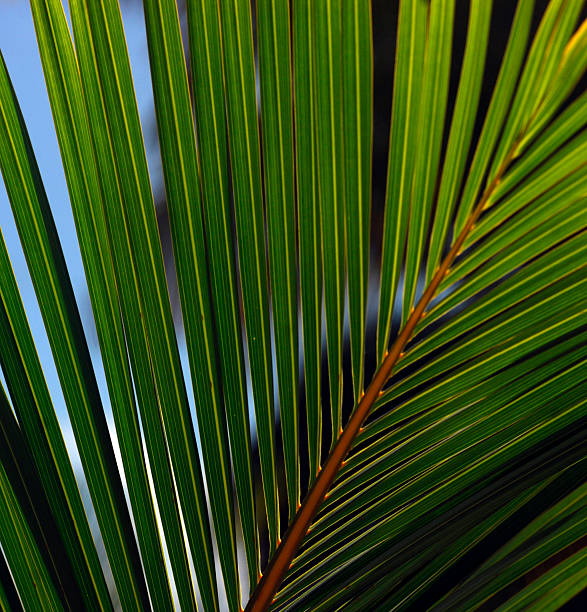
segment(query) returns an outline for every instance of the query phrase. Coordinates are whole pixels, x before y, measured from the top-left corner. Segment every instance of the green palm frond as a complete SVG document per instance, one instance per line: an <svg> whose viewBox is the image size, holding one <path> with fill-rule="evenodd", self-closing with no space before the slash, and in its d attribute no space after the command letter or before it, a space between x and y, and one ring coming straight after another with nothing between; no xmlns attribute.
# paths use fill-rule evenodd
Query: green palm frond
<svg viewBox="0 0 587 612"><path fill-rule="evenodd" d="M70 23L59 0L31 0L34 25L86 277L122 464L120 472L58 233L5 60L0 61L0 167L60 380L99 532L92 534L6 248L0 239L0 607L4 610L155 609L251 610L558 609L585 589L587 371L587 99L583 80L587 65L587 27L584 0L552 0L539 12L531 0L519 0L496 81L487 97L486 65L492 49L493 1L469 0L467 32L456 32L461 5L453 0L399 1L381 250L375 262L372 230L375 63L371 0L207 0L186 2L186 33L175 0L145 0L143 4L161 159L191 386L184 378L180 340L170 301L151 183L121 13L116 0L69 0ZM377 317L367 317L373 282L378 290ZM454 57L454 38L465 39L463 58ZM101 536L108 559L100 559L94 540Z"/></svg>

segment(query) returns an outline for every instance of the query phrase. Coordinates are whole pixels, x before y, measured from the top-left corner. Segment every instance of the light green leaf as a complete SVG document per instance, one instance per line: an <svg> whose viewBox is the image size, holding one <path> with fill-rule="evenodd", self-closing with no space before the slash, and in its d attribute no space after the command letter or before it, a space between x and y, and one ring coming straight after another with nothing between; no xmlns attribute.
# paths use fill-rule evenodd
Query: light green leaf
<svg viewBox="0 0 587 612"><path fill-rule="evenodd" d="M462 231L468 216L471 212L480 194L482 183L491 160L491 156L496 145L512 99L519 74L522 68L525 51L529 35L534 6L534 0L519 0L511 29L507 46L480 136L458 208L454 229L455 236Z"/></svg>
<svg viewBox="0 0 587 612"><path fill-rule="evenodd" d="M388 348L395 296L398 286L408 226L409 204L413 178L420 112L419 106L425 51L428 3L422 0L411 2L401 2L398 23L396 58L388 160L387 185L381 263L381 272L377 340L377 362L381 362Z"/></svg>
<svg viewBox="0 0 587 612"><path fill-rule="evenodd" d="M517 155L520 155L527 145L533 138L547 123L562 103L573 90L587 69L587 20L584 20L581 26L570 39L565 48L558 68L552 84L538 109L536 110L532 125L518 147Z"/></svg>
<svg viewBox="0 0 587 612"><path fill-rule="evenodd" d="M582 4L581 0L552 0L543 17L527 58L506 124L489 173L489 180L493 179L507 160L515 155L518 143L528 130L529 125L535 120L534 112L558 66L564 48L571 34Z"/></svg>
<svg viewBox="0 0 587 612"><path fill-rule="evenodd" d="M489 28L491 21L492 2L480 0L479 2L471 2L471 9L465 54L459 82L459 87L451 124L450 133L439 190L437 206L432 226L427 266L426 283L430 281L440 262L448 231L449 225L460 189L473 131L483 81L484 67L488 44Z"/></svg>
<svg viewBox="0 0 587 612"><path fill-rule="evenodd" d="M454 0L432 0L430 4L421 90L418 94L420 107L416 140L416 155L414 163L412 186L407 198L410 202L402 309L402 325L406 322L413 306L432 206L439 167L450 79L452 43L455 6ZM480 59L480 66L482 70L484 43L488 22L487 16L491 10L491 1L473 2L469 25L468 42L463 69L467 75L462 77L466 86L474 86L468 73L477 67L471 59ZM453 122L459 121L463 111L463 93L460 89L461 101L457 101ZM447 156L449 165L454 152L450 147ZM461 126L460 134L466 131L466 126ZM440 207L446 203L442 201Z"/></svg>

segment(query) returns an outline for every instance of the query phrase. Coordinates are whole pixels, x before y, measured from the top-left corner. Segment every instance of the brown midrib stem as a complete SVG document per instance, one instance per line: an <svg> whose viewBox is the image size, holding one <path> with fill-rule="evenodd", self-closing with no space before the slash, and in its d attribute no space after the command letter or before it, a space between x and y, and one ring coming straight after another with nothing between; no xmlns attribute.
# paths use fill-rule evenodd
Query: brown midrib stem
<svg viewBox="0 0 587 612"><path fill-rule="evenodd" d="M442 262L399 335L377 371L319 473L259 582L246 607L246 612L263 612L268 609L309 527L337 474L356 437L375 402L381 394L384 386L418 323L439 286L462 247L493 191L499 183L504 172L511 161L519 139L512 146L511 151L486 189L463 229Z"/></svg>

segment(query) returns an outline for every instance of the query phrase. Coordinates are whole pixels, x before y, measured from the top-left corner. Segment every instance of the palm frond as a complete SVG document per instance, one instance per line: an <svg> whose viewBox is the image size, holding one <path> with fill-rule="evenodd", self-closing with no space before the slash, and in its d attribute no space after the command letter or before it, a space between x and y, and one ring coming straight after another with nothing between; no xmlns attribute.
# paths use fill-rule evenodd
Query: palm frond
<svg viewBox="0 0 587 612"><path fill-rule="evenodd" d="M13 402L13 407L19 426L33 456L36 469L40 475L52 510L87 605L108 605L108 594L76 481L35 346L3 237L0 243L0 260L2 304L0 358L7 387ZM4 85L9 85L3 59L0 68Z"/></svg>
<svg viewBox="0 0 587 612"><path fill-rule="evenodd" d="M187 344L194 389L204 467L206 473L216 539L229 605L233 608L238 607L240 592L236 553L234 513L230 483L231 477L226 424L220 390L214 383L219 377L214 344L209 285L205 254L195 136L178 14L174 3L146 2L145 12L161 150L177 275Z"/></svg>
<svg viewBox="0 0 587 612"><path fill-rule="evenodd" d="M234 248L232 237L232 211L229 192L229 173L224 106L225 102L219 17L215 3L204 1L187 5L196 125L204 207L204 219L208 238L206 242L217 336L215 341L220 355L231 355L231 359L219 359L222 372L222 383L240 518L249 572L249 585L255 585L259 574L259 552L253 488L250 430L241 324L236 279Z"/></svg>
<svg viewBox="0 0 587 612"><path fill-rule="evenodd" d="M587 312L587 102L583 79L587 65L583 0L550 0L533 34L534 1L519 0L492 94L484 101L497 2L470 0L463 56L455 61L454 43L462 7L453 0L403 0L399 3L379 278L375 339L370 341L367 301L371 286L374 125L375 26L369 0L187 2L187 38L174 0L145 0L144 11L155 112L184 336L173 318L147 160L120 8L115 1L70 0L71 31L59 0L31 0L33 18L108 387L99 390L58 235L26 128L4 61L0 61L0 166L60 379L97 522L115 584L107 585L4 241L0 240L0 592L2 609L110 609L170 609L241 610L241 593L249 582L247 610L556 609L577 596L585 585L585 465ZM123 469L119 472L102 402L108 397ZM183 338L194 395L189 397L182 364Z"/></svg>
<svg viewBox="0 0 587 612"><path fill-rule="evenodd" d="M321 372L322 303L321 231L319 200L317 149L314 63L313 58L314 43L313 10L310 0L293 3L293 48L294 52L293 73L295 116L295 133L298 237L299 247L299 276L303 345L305 396L309 466L309 480L311 486L320 469L322 438Z"/></svg>
<svg viewBox="0 0 587 612"><path fill-rule="evenodd" d="M226 98L227 129L231 166L241 285L258 443L270 545L273 552L278 544L280 531L275 440L274 400L267 275L259 131L257 116L255 71L251 9L248 2L219 3L219 14L222 35Z"/></svg>
<svg viewBox="0 0 587 612"><path fill-rule="evenodd" d="M407 237L410 195L414 174L419 118L419 97L423 87L423 77L427 24L428 17L425 2L402 2L399 10L390 134L384 229L382 246L377 341L377 358L380 363L388 350L395 296L400 281L401 265ZM440 3L436 3L435 13L442 9L444 15L449 10L454 12L454 2L439 8Z"/></svg>
<svg viewBox="0 0 587 612"><path fill-rule="evenodd" d="M259 65L259 77L261 85L261 133L263 146L265 195L271 292L278 388L287 494L290 521L300 504L298 409L298 353L296 259L296 246L295 223L293 124L291 74L291 55L289 4L286 0L272 2L259 2L257 6L257 22Z"/></svg>
<svg viewBox="0 0 587 612"><path fill-rule="evenodd" d="M179 500L183 506L194 508L194 512L182 514L194 565L199 578L200 594L206 605L213 605L217 598L211 536L207 513L207 505L203 479L174 329L166 282L145 152L119 8L114 2L96 4L72 3L72 10L79 13L80 35L92 40L96 61L87 67L94 72L87 77L99 88L94 97L103 99L105 127L110 137L111 154L121 194L120 199L112 201L109 219L127 234L116 248L122 249L127 245L125 255L130 255L132 263L120 256L119 266L134 266L141 298L139 313L142 317L161 418L171 462ZM186 600L193 599L190 580L186 579Z"/></svg>
<svg viewBox="0 0 587 612"><path fill-rule="evenodd" d="M3 142L11 144L2 148L5 160L2 167L16 222L28 259L29 270L36 290L87 479L106 546L117 561L115 570L119 584L121 598L129 603L147 601L147 592L141 568L141 563L124 494L86 341L53 219L32 152L6 72L2 72ZM53 58L48 55L55 49L41 39L40 50L47 49L47 72ZM50 16L41 9L35 16L38 24ZM62 28L67 27L61 5Z"/></svg>

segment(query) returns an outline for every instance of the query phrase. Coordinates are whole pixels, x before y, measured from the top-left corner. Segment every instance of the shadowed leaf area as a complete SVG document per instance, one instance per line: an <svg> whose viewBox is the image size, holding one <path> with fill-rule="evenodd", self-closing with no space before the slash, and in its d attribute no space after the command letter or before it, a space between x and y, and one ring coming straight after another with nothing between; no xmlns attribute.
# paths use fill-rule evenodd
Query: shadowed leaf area
<svg viewBox="0 0 587 612"><path fill-rule="evenodd" d="M120 8L116 0L69 0L67 17L60 0L31 0L32 16L99 344L88 344L45 188L5 60L0 60L0 167L55 364L80 461L70 457L4 241L0 240L0 601L1 610L341 610L551 610L580 608L587 582L587 376L587 14L583 0L399 0L197 0L143 0L144 18L163 186L153 191ZM100 389L92 365L101 358L107 383Z"/></svg>

